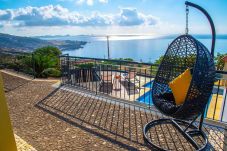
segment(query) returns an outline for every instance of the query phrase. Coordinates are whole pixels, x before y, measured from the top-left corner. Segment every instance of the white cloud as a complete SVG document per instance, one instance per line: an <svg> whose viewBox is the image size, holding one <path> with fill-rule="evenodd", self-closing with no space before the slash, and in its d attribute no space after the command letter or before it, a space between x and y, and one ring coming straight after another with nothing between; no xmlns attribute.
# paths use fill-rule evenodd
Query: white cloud
<svg viewBox="0 0 227 151"><path fill-rule="evenodd" d="M145 23L145 18L147 17L137 12L138 11L134 8L124 8L120 10L122 11L121 12L118 18L118 24L122 26L129 26L136 25L140 25L144 23Z"/></svg>
<svg viewBox="0 0 227 151"><path fill-rule="evenodd" d="M104 3L108 3L108 0L76 0L76 4L80 5L85 4L90 5L88 6L92 6L94 3L95 2Z"/></svg>
<svg viewBox="0 0 227 151"><path fill-rule="evenodd" d="M81 5L82 4L86 1L84 0L77 0L76 3L77 4Z"/></svg>
<svg viewBox="0 0 227 151"><path fill-rule="evenodd" d="M7 9L8 10L0 10L0 20L7 20L11 19L13 14L12 15L12 11Z"/></svg>
<svg viewBox="0 0 227 151"><path fill-rule="evenodd" d="M153 25L157 24L158 20L158 18L154 17L151 15L146 15L140 12L138 12L136 8L121 8L121 11L119 15L114 18L118 20L116 22L119 24L117 25L124 26L128 26L145 25Z"/></svg>
<svg viewBox="0 0 227 151"><path fill-rule="evenodd" d="M87 0L87 5L91 5L89 6L93 5L94 1L92 0Z"/></svg>
<svg viewBox="0 0 227 151"><path fill-rule="evenodd" d="M40 7L33 7L29 6L24 8L14 9L0 10L0 21L3 25L5 24L15 26L63 26L67 25L72 26L98 26L96 27L105 26L128 26L149 25L153 25L157 24L158 19L149 14L147 15L140 12L134 8L121 8L119 14L103 14L95 12L88 16L81 14L77 12L72 12L65 8L59 5L55 6L51 5ZM94 0L90 0L88 3L92 4ZM83 0L79 0L82 2ZM102 1L104 0L99 0Z"/></svg>
<svg viewBox="0 0 227 151"><path fill-rule="evenodd" d="M108 0L99 0L100 3L108 3Z"/></svg>

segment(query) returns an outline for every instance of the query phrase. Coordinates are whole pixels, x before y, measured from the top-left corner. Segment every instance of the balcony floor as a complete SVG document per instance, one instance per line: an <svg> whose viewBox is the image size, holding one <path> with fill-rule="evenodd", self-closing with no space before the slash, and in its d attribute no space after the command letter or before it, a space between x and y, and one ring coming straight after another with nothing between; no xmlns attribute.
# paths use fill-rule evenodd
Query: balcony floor
<svg viewBox="0 0 227 151"><path fill-rule="evenodd" d="M87 91L82 90L67 86L56 89L52 87L53 82L24 80L7 74L3 74L7 92L6 94L9 106L11 119L13 123L14 131L17 135L24 139L35 148L38 150L94 150L149 150L144 143L142 132L143 127L148 121L162 117L160 113L154 110L149 110L145 107L130 103L109 98L102 95L96 95ZM165 148L171 150L193 150L192 146L178 133L175 128L167 124L162 126L158 126L150 132L151 139ZM224 144L225 129L205 124L204 126L204 130L207 134L211 146L216 150L223 150L226 142ZM25 83L17 84L19 80ZM13 85L18 85L17 87L13 87Z"/></svg>

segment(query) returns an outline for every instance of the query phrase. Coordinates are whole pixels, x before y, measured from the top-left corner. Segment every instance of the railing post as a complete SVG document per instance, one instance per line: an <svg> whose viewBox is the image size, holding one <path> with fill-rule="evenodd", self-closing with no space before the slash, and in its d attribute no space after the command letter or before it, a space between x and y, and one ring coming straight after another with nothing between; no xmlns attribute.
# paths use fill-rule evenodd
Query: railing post
<svg viewBox="0 0 227 151"><path fill-rule="evenodd" d="M199 126L199 130L202 130L203 122L204 120L205 110L204 110L201 115L200 120Z"/></svg>
<svg viewBox="0 0 227 151"><path fill-rule="evenodd" d="M153 66L151 64L150 69L150 74L152 78L153 74L152 76L153 72L152 74L152 68Z"/></svg>
<svg viewBox="0 0 227 151"><path fill-rule="evenodd" d="M122 65L122 61L120 59L120 97L121 99L121 94L122 86L121 88L122 76L122 70L121 72Z"/></svg>
<svg viewBox="0 0 227 151"><path fill-rule="evenodd" d="M227 97L227 87L225 88L224 89L223 95L224 99L224 100L221 113L221 122L223 122L224 115L226 108L226 106L225 108L227 101L226 103ZM224 119L226 123L227 119Z"/></svg>
<svg viewBox="0 0 227 151"><path fill-rule="evenodd" d="M213 120L215 120L215 116L218 102L219 91L220 89L221 80L219 79L217 93L216 94L216 98L215 103L213 116Z"/></svg>
<svg viewBox="0 0 227 151"><path fill-rule="evenodd" d="M62 85L63 78L61 77L63 77L63 73L61 60L61 56L60 55L58 56L59 60L59 65L61 73L60 81L60 85Z"/></svg>
<svg viewBox="0 0 227 151"><path fill-rule="evenodd" d="M109 36L107 36L107 47L108 55L108 59L110 59L110 53L109 40Z"/></svg>
<svg viewBox="0 0 227 151"><path fill-rule="evenodd" d="M99 80L95 79L96 81L96 85L95 83L96 87L96 92L95 92L97 96L97 91L98 87L97 83L99 83L97 81ZM97 63L95 58L95 69L94 67L96 74L97 72Z"/></svg>
<svg viewBox="0 0 227 151"><path fill-rule="evenodd" d="M67 79L68 79L67 83L69 83L70 77L70 67L69 63L70 65L69 60L69 54L67 57Z"/></svg>

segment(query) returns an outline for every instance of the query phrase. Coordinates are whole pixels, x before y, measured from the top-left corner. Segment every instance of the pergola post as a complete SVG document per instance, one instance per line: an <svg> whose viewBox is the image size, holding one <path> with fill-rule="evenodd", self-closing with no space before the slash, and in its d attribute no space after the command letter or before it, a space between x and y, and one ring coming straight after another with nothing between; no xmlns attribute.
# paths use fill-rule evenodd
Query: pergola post
<svg viewBox="0 0 227 151"><path fill-rule="evenodd" d="M0 73L0 124L0 151L17 151L17 149L16 144L10 119L8 109L4 92L3 85L3 80Z"/></svg>

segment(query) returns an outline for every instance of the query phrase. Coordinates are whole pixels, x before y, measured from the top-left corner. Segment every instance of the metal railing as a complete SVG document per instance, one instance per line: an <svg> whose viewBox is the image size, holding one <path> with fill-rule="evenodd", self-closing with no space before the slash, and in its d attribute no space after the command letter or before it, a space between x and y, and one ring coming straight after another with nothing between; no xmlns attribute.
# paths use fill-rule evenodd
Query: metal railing
<svg viewBox="0 0 227 151"><path fill-rule="evenodd" d="M142 102L150 106L152 101L146 101L146 96L144 92L150 93L149 92L151 88L151 83L153 79L158 66L147 63L143 63L121 60L114 60L104 59L90 58L76 57L72 57L65 55L67 56L61 56L62 82L64 84L68 84L73 85L84 88L88 90L94 91L96 94L99 93L110 95L110 96L126 100Z"/></svg>
<svg viewBox="0 0 227 151"><path fill-rule="evenodd" d="M216 81L214 85L212 96L211 95L210 100L208 103L206 110L206 115L205 115L207 119L215 120L221 122L227 123L227 72L225 71L216 71Z"/></svg>
<svg viewBox="0 0 227 151"><path fill-rule="evenodd" d="M110 59L104 59L81 57L74 57L67 55L61 55L60 58L62 74L62 84L67 84L88 90L93 92L97 94L104 94L116 98L138 103L152 108L153 106L151 94L152 82L155 76L158 69L158 64L144 63L130 61ZM227 122L227 104L226 99L227 101L226 93L227 79L225 79L227 76L227 72L221 71L217 71L217 80L214 87L212 96L210 98L206 111L205 115L207 119L215 120L221 122Z"/></svg>

